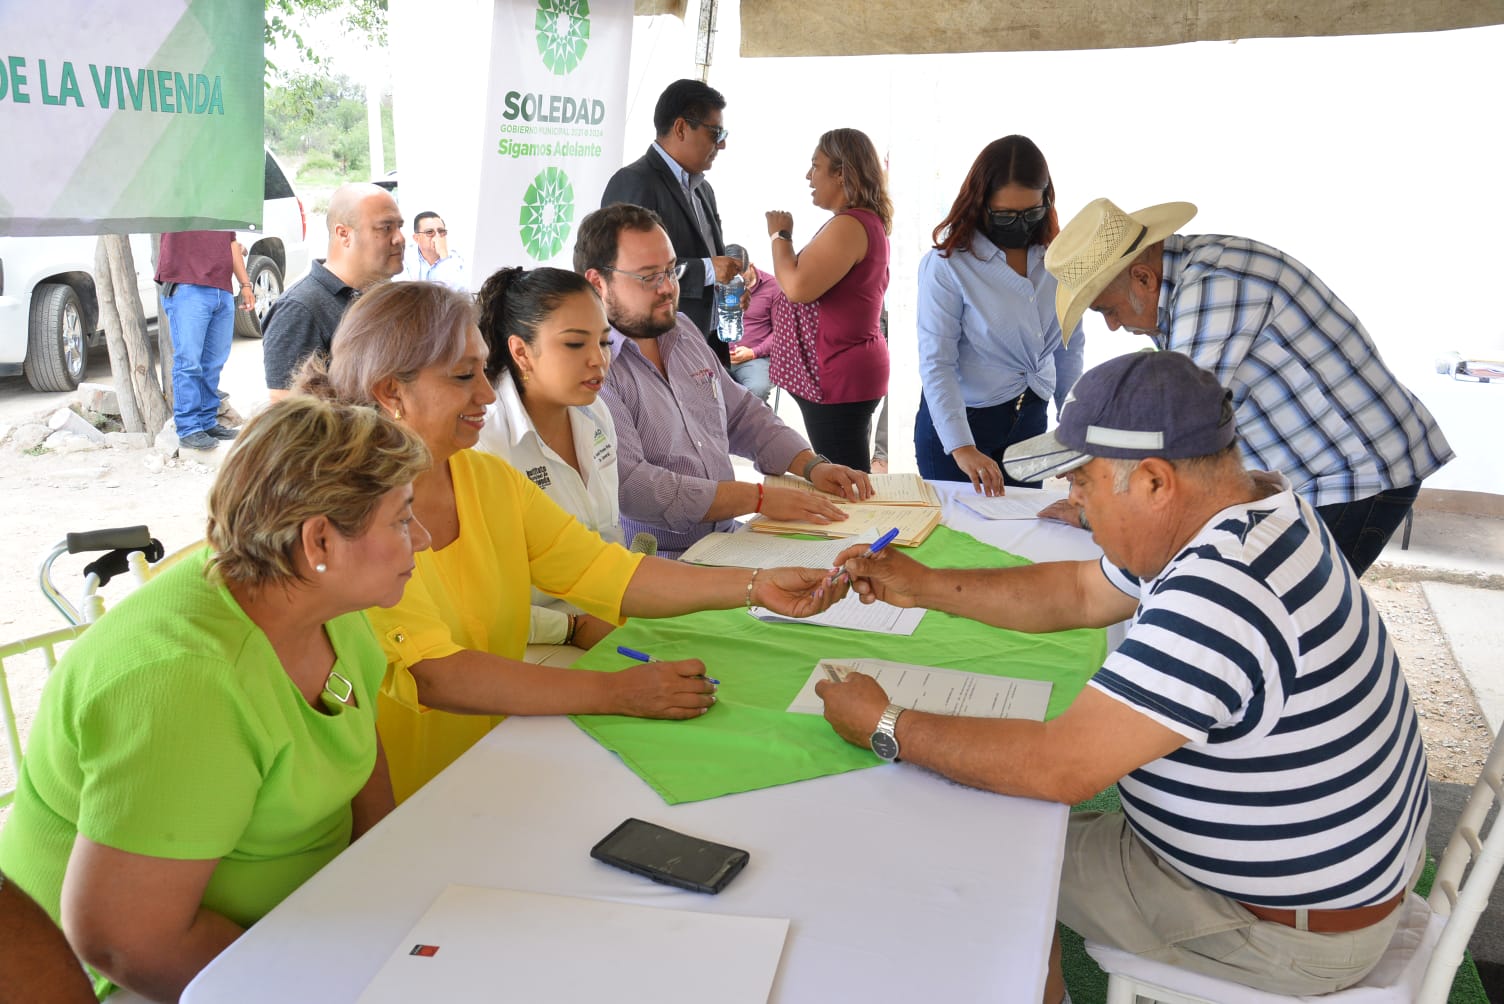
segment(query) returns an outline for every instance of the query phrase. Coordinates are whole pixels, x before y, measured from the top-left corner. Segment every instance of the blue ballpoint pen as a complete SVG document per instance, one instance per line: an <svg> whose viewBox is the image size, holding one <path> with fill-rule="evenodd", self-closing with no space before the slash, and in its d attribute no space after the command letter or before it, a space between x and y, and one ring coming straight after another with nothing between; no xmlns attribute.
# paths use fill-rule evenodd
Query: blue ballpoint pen
<svg viewBox="0 0 1504 1004"><path fill-rule="evenodd" d="M648 663L654 661L652 657L646 653L625 646L619 645L617 648L618 653L625 656L641 662ZM719 686L720 681L707 676L706 679L713 684Z"/></svg>
<svg viewBox="0 0 1504 1004"><path fill-rule="evenodd" d="M872 558L895 540L900 530L895 526L878 538L869 548L862 557ZM848 575L843 567L826 585L833 587L839 583L842 578Z"/></svg>

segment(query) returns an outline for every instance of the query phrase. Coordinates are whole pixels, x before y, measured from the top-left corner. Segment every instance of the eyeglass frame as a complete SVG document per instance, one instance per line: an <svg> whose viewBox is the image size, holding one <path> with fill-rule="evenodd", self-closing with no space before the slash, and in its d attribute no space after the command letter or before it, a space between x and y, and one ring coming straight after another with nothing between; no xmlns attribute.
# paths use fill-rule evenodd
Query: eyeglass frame
<svg viewBox="0 0 1504 1004"><path fill-rule="evenodd" d="M988 223L994 226L1008 226L1020 221L1032 226L1037 225L1047 219L1051 206L1049 200L1045 199L1041 205L1022 210L996 210L986 206L984 212ZM1031 214L1036 214L1031 219Z"/></svg>
<svg viewBox="0 0 1504 1004"><path fill-rule="evenodd" d="M636 280L646 289L655 289L667 282L677 283L681 279L688 267L689 261L677 261L668 269L649 273L645 275L607 265L598 266L598 271L620 274Z"/></svg>
<svg viewBox="0 0 1504 1004"><path fill-rule="evenodd" d="M447 237L448 232L447 228L435 228L428 230L414 230L414 236L443 236Z"/></svg>
<svg viewBox="0 0 1504 1004"><path fill-rule="evenodd" d="M715 125L686 118L683 120L693 128L704 128L712 131L712 136L714 144L718 146L726 142L729 135L729 130L723 125Z"/></svg>

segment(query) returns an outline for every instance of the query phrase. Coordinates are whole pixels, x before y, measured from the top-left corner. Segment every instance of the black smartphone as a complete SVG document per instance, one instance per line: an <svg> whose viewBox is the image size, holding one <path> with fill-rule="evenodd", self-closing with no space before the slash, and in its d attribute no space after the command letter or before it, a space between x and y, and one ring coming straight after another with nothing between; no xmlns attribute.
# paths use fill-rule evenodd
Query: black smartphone
<svg viewBox="0 0 1504 1004"><path fill-rule="evenodd" d="M722 890L744 867L750 858L747 851L693 837L640 819L628 818L594 846L590 853L593 858L662 883L694 891L714 894Z"/></svg>

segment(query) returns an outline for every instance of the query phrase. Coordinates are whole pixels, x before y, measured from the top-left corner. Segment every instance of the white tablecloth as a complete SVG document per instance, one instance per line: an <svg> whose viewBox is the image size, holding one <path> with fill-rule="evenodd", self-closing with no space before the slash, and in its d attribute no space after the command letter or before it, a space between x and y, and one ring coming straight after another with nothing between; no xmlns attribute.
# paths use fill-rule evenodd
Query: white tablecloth
<svg viewBox="0 0 1504 1004"><path fill-rule="evenodd" d="M771 999L782 1003L860 1000L1030 1001L1042 996L1067 815L1066 806L976 792L904 763L672 807L566 718L508 720L263 919L200 974L183 998L192 1004L250 1001L353 1001L443 887L456 883L602 898L663 907L789 918L792 922ZM750 851L750 865L717 897L663 887L589 859L591 845L630 815ZM1099 554L1080 530L1026 521L982 521L948 500L945 523L1035 560ZM559 945L561 983L572 966L589 965L588 945ZM505 998L506 973L496 973L496 1000Z"/></svg>

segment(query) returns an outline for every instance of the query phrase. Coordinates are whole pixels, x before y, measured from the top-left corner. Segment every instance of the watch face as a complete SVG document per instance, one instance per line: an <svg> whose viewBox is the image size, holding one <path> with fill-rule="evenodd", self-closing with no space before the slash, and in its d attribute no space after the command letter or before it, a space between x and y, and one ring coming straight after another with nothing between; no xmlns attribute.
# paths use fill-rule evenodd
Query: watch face
<svg viewBox="0 0 1504 1004"><path fill-rule="evenodd" d="M873 752L885 760L894 760L898 754L898 745L896 740L893 736L881 731L876 731L871 735L870 744Z"/></svg>

